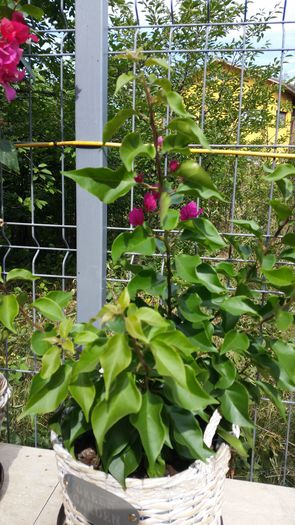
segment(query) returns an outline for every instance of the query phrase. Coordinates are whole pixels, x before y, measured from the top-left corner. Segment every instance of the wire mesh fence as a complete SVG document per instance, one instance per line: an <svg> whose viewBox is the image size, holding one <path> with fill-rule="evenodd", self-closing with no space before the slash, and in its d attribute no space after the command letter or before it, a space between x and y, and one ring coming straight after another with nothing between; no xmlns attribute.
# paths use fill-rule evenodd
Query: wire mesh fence
<svg viewBox="0 0 295 525"><path fill-rule="evenodd" d="M275 154L295 152L295 88L291 82L295 72L295 56L294 37L295 9L290 0L278 2L236 1L147 0L127 2L111 0L109 4L108 51L108 117L128 104L141 115L146 110L135 81L115 98L115 78L130 68L121 55L126 51L142 49L143 55L163 57L168 63L167 77L184 98L187 106L208 139L212 149L224 150L224 155L196 153L196 157L225 195L228 202L211 206L206 212L224 236L237 238L252 235L239 232L233 220L255 218L264 229L264 238L269 239L274 231L274 221L268 201L274 194L274 187L270 192L262 177L264 158L229 154L229 150L247 150L274 153L274 158L267 161L270 167L281 161L275 158ZM76 288L76 267L77 249L83 252L96 236L97 229L103 229L102 223L90 224L83 244L76 241L77 225L75 191L71 182L66 181L61 173L75 164L75 150L69 147L39 150L20 150L22 180L11 183L6 173L1 173L1 216L6 225L2 230L2 264L4 274L14 266L26 266L41 279L32 285L32 297L51 287ZM16 126L12 123L8 107L4 114L16 142L56 140L72 140L74 136L75 90L75 23L74 2L55 2L53 12L36 29L42 40L38 52L31 48L26 57L32 72L16 103L21 116ZM287 422L281 421L266 399L253 414L256 425L251 456L248 464L238 464L237 475L248 479L295 485L294 400L286 397ZM24 327L19 340L4 341L4 356L1 367L16 386L7 421L7 441L46 445L46 421L39 419L24 430L19 428L16 418L22 407L21 390L27 388L25 377L33 374L37 365L33 358L28 359L29 348L19 352L20 341L27 341ZM111 264L110 253L111 242L117 233L129 229L128 213L141 198L140 189L135 189L130 196L108 207L107 266L107 297L113 297L129 279L129 273ZM114 140L120 142L125 132L138 130L145 136L144 118L140 123L134 115ZM230 248L217 258L211 257L212 263L227 260L240 264L252 260L235 258ZM108 164L114 168L119 162L118 150L108 149ZM149 171L147 160L139 160L136 166L137 173ZM93 153L84 149L82 164L93 164ZM152 262L157 269L163 267L162 257L155 254ZM169 108L162 114L163 128L170 120ZM79 215L87 206L83 198L78 205ZM267 289L259 289L263 302L267 294ZM103 148L99 162L104 162L107 151ZM129 262L136 262L138 256L131 252ZM87 38L87 26L83 31L79 38ZM87 140L78 129L77 138ZM95 85L91 87L98 93L101 86ZM93 302L99 304L100 299L93 295ZM83 60L81 52L77 60Z"/></svg>

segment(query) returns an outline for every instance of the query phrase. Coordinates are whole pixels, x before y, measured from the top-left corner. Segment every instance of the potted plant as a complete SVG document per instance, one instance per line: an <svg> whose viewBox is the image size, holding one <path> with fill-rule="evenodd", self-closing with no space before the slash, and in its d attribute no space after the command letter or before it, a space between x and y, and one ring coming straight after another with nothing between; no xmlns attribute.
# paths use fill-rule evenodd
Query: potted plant
<svg viewBox="0 0 295 525"><path fill-rule="evenodd" d="M147 123L150 142L145 143L138 132L125 134L120 150L121 165L117 168L90 168L64 173L70 178L108 205L135 188L143 190L142 200L129 213L130 229L119 234L113 242L111 251L113 262L132 274L129 283L114 302L105 305L95 318L86 323L75 323L63 313L72 296L66 292L52 292L32 303L43 319L32 336L32 349L40 359L40 372L34 376L23 416L51 413L50 424L55 433L54 443L63 491L67 524L88 522L75 506L68 493L68 475L73 474L124 499L136 509L135 522L140 518L146 523L220 523L222 485L228 468L229 446L244 456L248 455L243 445L233 432L240 426L244 438L251 442L251 406L266 395L284 415L280 390L295 390L295 346L288 338L288 330L293 323L292 305L295 293L293 213L292 180L295 170L293 165L280 165L275 169L266 169L265 180L276 186L275 198L270 201L277 220L273 235L265 238L259 225L253 220L236 220L235 226L248 234L243 244L234 236L221 235L208 217L207 203L223 198L209 176L190 154L189 144L198 142L207 147L204 136L165 76L153 73L168 67L163 59L145 58L139 53L131 53L129 58L137 63L136 81L146 98L146 114L135 115ZM125 107L105 125L103 141L108 141L135 111ZM134 172L134 162L143 157L149 161L145 174ZM162 129L161 111L167 104L172 115L169 124ZM117 82L117 91L136 77L132 73L122 75ZM164 264L163 272L153 258L157 253ZM127 258L130 253L137 254L132 262ZM225 255L231 246L231 259ZM261 289L266 292L261 302Z"/></svg>

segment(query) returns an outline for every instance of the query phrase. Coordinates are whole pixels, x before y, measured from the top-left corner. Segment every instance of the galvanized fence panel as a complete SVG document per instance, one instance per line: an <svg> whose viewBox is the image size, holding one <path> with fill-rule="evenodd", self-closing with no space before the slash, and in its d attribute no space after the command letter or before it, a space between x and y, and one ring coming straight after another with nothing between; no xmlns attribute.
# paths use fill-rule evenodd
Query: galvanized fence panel
<svg viewBox="0 0 295 525"><path fill-rule="evenodd" d="M211 147L224 150L225 156L201 155L197 157L217 182L221 182L230 196L228 209L207 210L212 220L218 220L220 230L224 235L251 238L251 234L238 233L234 224L235 218L247 218L247 205L258 191L257 214L264 224L266 239L270 238L273 228L271 208L265 203L274 190L268 195L260 181L262 158L227 156L227 149L238 151L248 147L258 152L294 151L294 112L292 107L286 111L286 74L294 77L294 44L295 10L290 0L282 0L277 6L258 0L220 3L202 0L189 20L177 0L154 2L150 0L133 0L125 5L109 2L108 52L109 58L109 115L128 100L134 110L142 103L135 83L114 101L114 75L125 70L119 55L126 50L142 48L145 55L157 55L167 59L169 66L167 75L176 89L180 88L188 103L193 103L200 127L211 136ZM40 214L36 208L36 186L35 165L36 151L32 149L28 158L30 174L30 196L33 204L28 222L16 221L5 200L5 176L1 188L1 212L7 226L2 230L3 270L9 271L13 250L31 254L32 271L55 286L59 283L76 288L76 268L70 261L77 257L78 316L83 321L98 309L104 297L106 224L105 208L78 189L76 222L74 205L67 213L68 202L73 201L72 186L62 178L60 192L56 197L57 208L61 210L60 221L39 221ZM105 114L107 63L105 48L107 44L105 1L77 0L77 22L76 74L77 83L76 122L76 139L100 140ZM279 422L266 399L253 415L257 426L253 434L254 443L249 464L238 466L245 477L284 484L295 484L294 442L292 434L294 427L294 399L285 398L288 411L287 422ZM27 55L31 65L46 60L58 61L60 67L58 76L59 98L60 130L53 136L40 138L34 127L34 102L38 103L31 78L28 91L29 129L20 135L23 141L70 139L73 128L65 125L65 93L70 97L75 95L63 88L72 73L68 66L74 62L72 12L67 12L62 0L59 5L59 20L70 21L69 26L41 29L44 44L51 35L51 52L44 47ZM270 81L277 94L271 102L274 123L253 136L250 131L251 119L249 112L249 70L268 81L267 71L275 71L275 78ZM211 68L233 67L235 81L232 105L215 102L216 122L222 130L224 120L232 128L230 133L212 134L212 111L214 99L214 75ZM128 199L124 197L122 206L109 206L108 235L108 254L113 235L130 228L126 217L141 195L136 188ZM112 267L108 256L107 269L108 296L115 294L129 280L129 274ZM106 152L102 150L77 150L77 166L104 165ZM15 366L15 360L11 361L11 350L5 341L5 363L2 369L9 375L35 373L36 362L27 369ZM68 149L56 154L56 173L71 166L74 160ZM27 245L13 242L12 228L25 228L29 233ZM282 139L282 122L291 111L290 129L285 131L291 140ZM230 251L223 256L207 258L213 261L230 260L239 264ZM118 161L117 152L108 151L109 163L114 166ZM251 110L257 123L263 99ZM258 462L266 464L264 456L269 452L268 472L262 472ZM43 252L47 257L40 270L38 263ZM133 132L137 124L134 116L129 124ZM163 267L163 261L155 255L155 264ZM260 291L263 302L268 294L266 289ZM168 107L163 121L169 122L170 115ZM36 421L33 440L38 443ZM50 230L57 232L57 237L46 234ZM40 291L33 285L33 297ZM136 260L136 254L130 254L131 260ZM235 118L230 122L231 110ZM187 12L192 7L187 1ZM229 86L232 78L227 75ZM56 262L60 263L58 272Z"/></svg>

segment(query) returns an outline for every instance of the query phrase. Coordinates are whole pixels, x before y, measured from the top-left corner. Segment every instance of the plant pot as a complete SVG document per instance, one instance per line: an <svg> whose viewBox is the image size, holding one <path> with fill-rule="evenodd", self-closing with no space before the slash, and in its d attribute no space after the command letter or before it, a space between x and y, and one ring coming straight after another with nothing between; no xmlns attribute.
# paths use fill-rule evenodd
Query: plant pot
<svg viewBox="0 0 295 525"><path fill-rule="evenodd" d="M11 390L10 389L7 381L4 375L0 373L0 432L1 430L1 425L5 415L6 409L6 405L11 394Z"/></svg>
<svg viewBox="0 0 295 525"><path fill-rule="evenodd" d="M224 483L230 457L230 449L226 444L222 444L215 455L210 458L205 462L196 461L187 469L171 477L141 479L133 478L127 478L125 491L113 477L75 460L63 447L56 435L52 432L52 440L57 462L58 474L62 489L64 509L66 518L66 525L89 525L89 521L76 509L68 494L67 487L66 475L71 475L91 483L97 487L121 498L137 510L141 520L146 525L166 524L183 525L221 525L221 511Z"/></svg>

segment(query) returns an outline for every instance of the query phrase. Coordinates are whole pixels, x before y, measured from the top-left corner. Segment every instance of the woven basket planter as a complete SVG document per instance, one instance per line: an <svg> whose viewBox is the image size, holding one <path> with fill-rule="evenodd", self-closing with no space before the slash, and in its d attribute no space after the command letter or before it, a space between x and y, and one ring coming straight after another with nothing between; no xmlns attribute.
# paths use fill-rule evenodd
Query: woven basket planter
<svg viewBox="0 0 295 525"><path fill-rule="evenodd" d="M0 430L1 432L1 428L2 422L4 418L6 410L6 405L11 394L11 390L10 389L7 381L4 375L0 373Z"/></svg>
<svg viewBox="0 0 295 525"><path fill-rule="evenodd" d="M64 479L65 474L71 474L91 483L123 499L136 508L144 525L164 525L168 524L179 525L221 525L221 511L224 483L230 457L230 450L227 445L222 444L215 455L205 462L196 461L187 469L171 477L141 479L131 478L126 479L126 491L121 486L113 477L75 460L63 447L56 435L52 432L52 441L56 456L59 479L61 483L66 520L66 525L88 525L88 521L75 509L69 497Z"/></svg>

